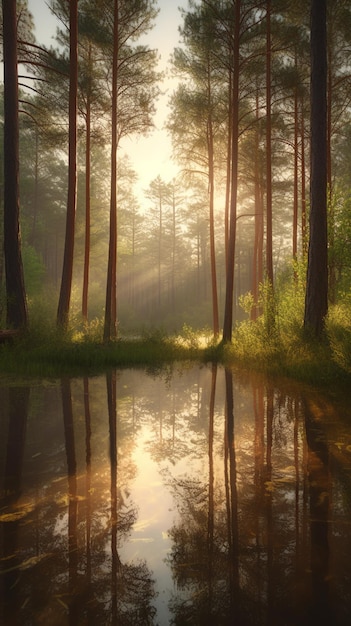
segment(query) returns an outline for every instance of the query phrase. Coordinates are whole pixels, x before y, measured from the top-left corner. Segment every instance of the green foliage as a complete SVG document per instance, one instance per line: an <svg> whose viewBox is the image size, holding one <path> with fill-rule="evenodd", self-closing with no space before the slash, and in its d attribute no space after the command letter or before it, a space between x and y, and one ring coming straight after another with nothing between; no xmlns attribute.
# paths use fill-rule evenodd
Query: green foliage
<svg viewBox="0 0 351 626"><path fill-rule="evenodd" d="M201 351L185 346L176 338L157 336L157 334L144 338L125 339L107 343L95 339L87 333L83 335L64 333L50 327L42 328L36 326L28 333L18 338L13 345L8 344L0 346L0 370L8 375L37 376L48 378L68 375L73 376L91 375L114 368L123 367L143 367L156 369L164 364L170 364L180 361L201 360Z"/></svg>
<svg viewBox="0 0 351 626"><path fill-rule="evenodd" d="M326 330L332 353L333 360L346 372L351 373L351 322L350 317L351 293L349 291L337 305L330 307L326 322Z"/></svg>
<svg viewBox="0 0 351 626"><path fill-rule="evenodd" d="M328 341L320 342L306 339L301 326L289 315L290 307L286 305L287 319L281 317L275 333L268 334L263 315L255 322L247 320L236 326L231 346L217 343L209 330L198 333L186 324L181 335L170 336L160 329L144 332L142 336L121 339L107 343L102 342L102 320L94 320L84 328L81 324L64 333L50 322L53 318L52 311L37 300L30 310L31 325L29 331L15 340L13 344L0 345L0 371L7 375L36 376L47 378L62 376L91 375L113 368L126 367L144 367L154 371L168 363L171 367L178 362L209 362L259 371L278 376L286 376L317 385L329 386L334 389L336 384L345 382L349 384L351 372L351 324L348 319L351 294L342 303L331 309L327 322ZM287 303L292 296L286 295Z"/></svg>
<svg viewBox="0 0 351 626"><path fill-rule="evenodd" d="M30 299L28 304L29 314L29 328L28 332L24 337L24 347L28 346L29 350L34 345L43 345L48 351L62 341L71 339L69 333L64 335L60 329L56 326L56 309L57 295L54 289L50 289L49 287L45 287L41 292Z"/></svg>
<svg viewBox="0 0 351 626"><path fill-rule="evenodd" d="M263 319L266 333L269 338L275 333L276 328L275 324L276 318L276 295L273 289L272 283L267 279L260 286L260 301L263 311Z"/></svg>
<svg viewBox="0 0 351 626"><path fill-rule="evenodd" d="M332 199L329 208L329 243L328 256L330 272L334 272L335 276L330 287L334 287L333 281L337 279L337 290L339 293L350 287L351 271L351 197L349 190L344 191L340 188L336 187L333 193Z"/></svg>
<svg viewBox="0 0 351 626"><path fill-rule="evenodd" d="M288 345L295 342L298 337L299 340L303 324L304 310L306 262L292 262L277 276L274 291L270 282L266 281L260 285L258 302L254 301L253 293L249 292L239 297L239 304L249 316L254 307L263 312L252 326L256 328L255 333L265 345L270 344ZM244 332L240 324L236 331ZM244 323L244 327L251 327L251 324Z"/></svg>
<svg viewBox="0 0 351 626"><path fill-rule="evenodd" d="M209 327L205 327L199 331L193 328L189 325L185 323L182 328L180 335L180 339L181 343L188 347L196 350L204 347L205 346L209 348L217 345L217 343L213 336L213 331Z"/></svg>
<svg viewBox="0 0 351 626"><path fill-rule="evenodd" d="M280 339L286 345L294 344L301 339L304 317L305 295L306 262L303 261L299 262L292 262L277 278L275 291L276 295L277 328L279 333Z"/></svg>
<svg viewBox="0 0 351 626"><path fill-rule="evenodd" d="M165 341L167 337L167 334L165 330L161 328L144 328L142 331L141 336L142 340L150 344L157 344L161 343Z"/></svg>
<svg viewBox="0 0 351 626"><path fill-rule="evenodd" d="M82 321L78 315L72 330L72 334L74 341L79 342L100 342L103 336L104 321L102 317L100 318L97 317L87 322Z"/></svg>
<svg viewBox="0 0 351 626"><path fill-rule="evenodd" d="M40 256L34 248L34 247L28 245L23 247L22 252L22 258L23 264L25 285L27 294L30 297L37 294L40 294L44 285L44 279L46 271L44 265Z"/></svg>
<svg viewBox="0 0 351 626"><path fill-rule="evenodd" d="M232 339L232 345L229 354L237 360L246 362L250 367L255 364L262 369L273 360L278 358L279 350L279 344L276 339L275 335L267 333L267 328L265 323L264 316L260 316L257 321L246 320L237 325L234 331Z"/></svg>
<svg viewBox="0 0 351 626"><path fill-rule="evenodd" d="M193 347L198 348L199 344L199 334L192 328L188 325L184 324L182 329L181 336L185 342L185 343L191 347Z"/></svg>
<svg viewBox="0 0 351 626"><path fill-rule="evenodd" d="M239 303L240 307L244 310L244 312L250 315L252 310L259 303L256 303L253 295L251 291L244 293L239 296Z"/></svg>
<svg viewBox="0 0 351 626"><path fill-rule="evenodd" d="M285 375L315 383L343 377L351 362L351 325L345 325L347 305L343 308L343 320L339 308L339 325L335 320L336 311L328 317L328 330L329 342L318 342L307 338L303 330L305 290L305 262L290 264L276 279L273 304L271 301L272 293L269 285L261 287L259 304L263 312L256 321L247 320L237 325L233 337L232 345L228 348L224 358L238 362L248 367L280 375ZM252 296L248 294L241 300L249 313L254 304ZM267 324L267 316L272 315L273 305L275 313L275 323L273 327Z"/></svg>

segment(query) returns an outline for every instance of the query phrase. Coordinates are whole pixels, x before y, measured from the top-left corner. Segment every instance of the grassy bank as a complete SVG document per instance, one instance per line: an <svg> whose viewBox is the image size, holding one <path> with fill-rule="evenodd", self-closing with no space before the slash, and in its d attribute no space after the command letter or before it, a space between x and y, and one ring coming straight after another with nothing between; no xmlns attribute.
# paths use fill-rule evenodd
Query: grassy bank
<svg viewBox="0 0 351 626"><path fill-rule="evenodd" d="M234 331L232 344L223 346L220 342L214 342L209 332L200 334L186 328L178 336L169 336L158 331L140 337L124 338L105 344L101 341L100 334L96 329L69 333L64 335L55 329L34 329L10 342L0 346L0 374L4 375L28 377L54 377L98 374L110 368L127 367L144 367L156 370L166 364L182 361L204 362L214 362L247 370L254 370L276 376L282 376L322 387L349 384L351 381L351 326L345 325L345 314L329 316L325 337L320 343L306 338L298 325L293 331L276 327L268 332L263 322L242 322Z"/></svg>
<svg viewBox="0 0 351 626"><path fill-rule="evenodd" d="M126 367L145 367L157 369L166 363L189 360L201 360L201 350L181 343L170 338L155 337L154 339L150 338L121 339L107 344L97 340L87 338L82 341L71 337L52 337L37 341L30 334L0 348L0 373L10 375L50 377L85 375L94 375L111 368Z"/></svg>

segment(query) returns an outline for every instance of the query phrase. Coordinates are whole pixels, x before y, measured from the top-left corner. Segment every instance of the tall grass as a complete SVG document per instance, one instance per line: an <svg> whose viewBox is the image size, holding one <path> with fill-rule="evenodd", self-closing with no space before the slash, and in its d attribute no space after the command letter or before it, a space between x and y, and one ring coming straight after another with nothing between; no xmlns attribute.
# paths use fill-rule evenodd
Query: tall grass
<svg viewBox="0 0 351 626"><path fill-rule="evenodd" d="M225 359L247 367L279 375L283 375L315 384L332 384L349 379L351 372L351 321L349 316L351 296L346 297L337 305L330 306L328 315L325 321L325 334L318 339L307 335L304 329L304 284L299 275L299 270L294 267L295 278L291 281L281 276L275 288L274 293L265 287L261 289L259 304L263 313L256 321L246 320L235 327L232 344L225 350ZM274 310L274 323L267 323L267 310L271 320L271 311ZM274 299L273 304L264 300L268 298Z"/></svg>
<svg viewBox="0 0 351 626"><path fill-rule="evenodd" d="M350 317L351 303L351 294L345 296L338 304L330 308L326 321L326 331L332 355L333 361L344 371L351 375L351 321Z"/></svg>
<svg viewBox="0 0 351 626"><path fill-rule="evenodd" d="M171 336L161 329L143 330L138 337L120 336L117 341L103 343L103 319L96 319L85 325L79 316L72 320L69 330L64 333L55 326L55 313L42 302L30 309L30 330L15 340L13 345L0 345L0 370L2 374L45 377L72 375L94 374L114 367L145 367L154 369L176 361L216 362L293 378L315 384L330 385L351 379L351 322L349 314L351 306L351 294L343 296L339 303L331 307L326 322L325 336L321 342L306 336L303 328L304 300L304 285L298 281L285 279L278 282L273 293L271 289L262 288L259 303L262 314L256 321L246 320L234 327L232 344L224 346L214 338L209 328L199 332L184 324L181 334ZM243 301L246 307L254 303L249 295ZM268 298L274 298L274 302L269 302Z"/></svg>
<svg viewBox="0 0 351 626"><path fill-rule="evenodd" d="M0 372L11 375L50 377L57 377L67 375L95 374L110 368L121 367L146 367L154 369L171 362L201 359L201 350L198 343L188 329L185 336L168 336L160 330L149 331L135 337L120 337L114 341L104 343L102 339L103 335L103 320L94 320L88 324L84 324L79 317L71 321L70 328L65 332L56 327L53 316L48 314L44 307L31 310L29 331L19 336L12 344L0 345Z"/></svg>

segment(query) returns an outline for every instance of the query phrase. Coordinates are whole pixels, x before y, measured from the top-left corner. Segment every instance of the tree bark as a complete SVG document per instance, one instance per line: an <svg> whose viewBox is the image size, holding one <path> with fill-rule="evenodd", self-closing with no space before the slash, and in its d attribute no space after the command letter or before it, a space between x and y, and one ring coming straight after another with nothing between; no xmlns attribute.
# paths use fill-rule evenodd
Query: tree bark
<svg viewBox="0 0 351 626"><path fill-rule="evenodd" d="M208 97L209 113L207 125L208 168L209 188L209 205L210 239L210 253L211 275L212 299L213 331L214 337L218 337L219 331L218 295L217 284L216 259L215 248L215 236L214 213L214 184L214 148L213 135L212 114L211 110L212 106L211 81L210 74L210 63L208 63Z"/></svg>
<svg viewBox="0 0 351 626"><path fill-rule="evenodd" d="M317 337L321 335L324 328L324 321L328 307L328 273L327 250L327 42L326 19L326 0L312 0L311 9L311 188L310 231L304 325L305 329L311 332Z"/></svg>
<svg viewBox="0 0 351 626"><path fill-rule="evenodd" d="M18 109L18 77L17 54L17 33L16 0L3 0L2 6L3 12L3 48L4 70L4 152L6 156L4 160L4 247L6 282L7 304L6 320L8 326L16 328L26 328L28 321L28 316L22 263L19 218L19 132Z"/></svg>
<svg viewBox="0 0 351 626"><path fill-rule="evenodd" d="M83 282L82 305L82 314L83 320L86 324L88 320L88 302L89 280L90 248L90 238L91 206L90 197L91 159L90 151L91 149L91 92L90 87L88 85L86 111L86 139L85 162L85 242L84 259ZM89 46L89 60L88 62L89 70L91 70L91 46Z"/></svg>
<svg viewBox="0 0 351 626"><path fill-rule="evenodd" d="M298 88L295 84L294 91L294 178L293 189L294 187L293 196L293 229L292 250L292 254L294 261L297 261L298 223ZM295 48L295 67L297 70L297 51Z"/></svg>
<svg viewBox="0 0 351 626"><path fill-rule="evenodd" d="M302 96L301 103L301 230L302 244L303 260L307 257L307 243L306 220L306 179L305 156L305 128L304 105L304 101Z"/></svg>
<svg viewBox="0 0 351 626"><path fill-rule="evenodd" d="M254 244L252 268L252 291L254 302L250 316L253 321L257 319L259 315L258 299L259 297L259 286L263 280L263 259L262 255L263 249L263 208L262 189L260 168L259 149L260 140L259 129L259 103L258 86L256 92L256 121L254 163L254 195L255 201Z"/></svg>
<svg viewBox="0 0 351 626"><path fill-rule="evenodd" d="M239 60L240 38L240 20L241 4L240 0L236 0L234 11L234 32L233 55L232 107L232 145L231 190L230 216L227 264L226 279L226 291L223 330L223 342L227 343L231 342L232 336L233 313L234 277L237 210L238 162L239 109Z"/></svg>
<svg viewBox="0 0 351 626"><path fill-rule="evenodd" d="M271 1L267 0L267 23L266 46L266 169L266 175L267 179L266 184L266 269L267 278L273 286L273 254L272 231L272 160L271 137L272 133L271 116Z"/></svg>
<svg viewBox="0 0 351 626"><path fill-rule="evenodd" d="M112 126L111 149L111 184L110 207L110 221L109 250L106 293L105 319L104 324L104 341L108 341L117 337L117 288L116 284L117 260L117 86L118 64L118 32L119 28L118 17L118 0L114 0L114 30L113 53L112 82Z"/></svg>
<svg viewBox="0 0 351 626"><path fill-rule="evenodd" d="M69 143L68 166L68 190L66 223L65 244L60 293L57 315L57 324L66 330L68 324L72 282L73 268L76 203L77 167L77 102L78 80L78 0L70 0L70 74L69 97Z"/></svg>

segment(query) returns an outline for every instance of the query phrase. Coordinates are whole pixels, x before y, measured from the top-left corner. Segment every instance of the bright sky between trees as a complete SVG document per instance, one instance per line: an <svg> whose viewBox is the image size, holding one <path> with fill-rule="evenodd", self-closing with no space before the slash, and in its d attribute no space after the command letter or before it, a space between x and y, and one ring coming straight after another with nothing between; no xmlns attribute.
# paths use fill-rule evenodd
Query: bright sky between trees
<svg viewBox="0 0 351 626"><path fill-rule="evenodd" d="M162 89L163 94L159 99L156 105L156 114L154 120L156 130L146 137L135 137L123 140L121 147L120 154L127 153L130 157L131 163L137 174L139 179L136 192L141 194L159 174L164 181L168 182L176 175L178 167L171 161L171 143L164 125L168 114L167 103L176 84L170 77L166 77ZM179 7L186 8L188 4L187 0L158 0L159 13L153 30L140 40L141 43L147 43L149 47L158 50L160 58L159 66L164 72L167 68L169 58L175 47L179 45L179 33L178 28L181 22ZM28 0L29 11L33 14L35 26L35 34L38 42L47 45L55 45L54 36L58 25L45 0Z"/></svg>

